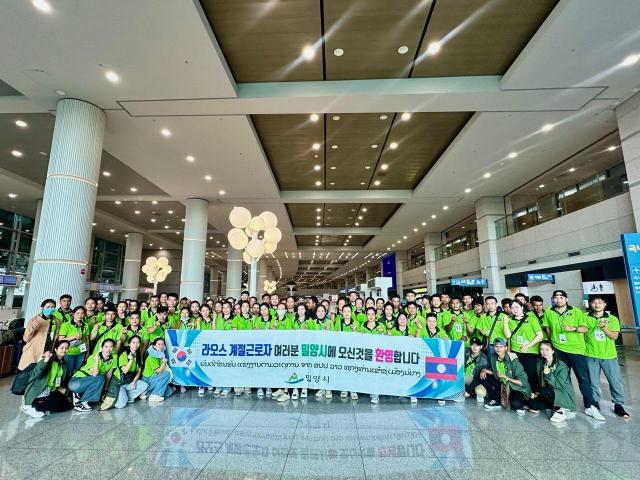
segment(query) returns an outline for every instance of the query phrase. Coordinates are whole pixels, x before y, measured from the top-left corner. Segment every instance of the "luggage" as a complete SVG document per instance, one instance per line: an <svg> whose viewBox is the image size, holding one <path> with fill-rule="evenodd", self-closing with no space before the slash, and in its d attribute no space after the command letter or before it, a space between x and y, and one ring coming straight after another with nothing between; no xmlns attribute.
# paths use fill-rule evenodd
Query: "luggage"
<svg viewBox="0 0 640 480"><path fill-rule="evenodd" d="M15 349L14 345L7 345L3 346L0 346L0 377L9 375L13 373L14 355Z"/></svg>
<svg viewBox="0 0 640 480"><path fill-rule="evenodd" d="M22 339L21 339L16 342L13 366L13 372L17 372L20 359L22 355L23 348L25 343Z"/></svg>
<svg viewBox="0 0 640 480"><path fill-rule="evenodd" d="M27 385L30 379L31 374L37 363L32 363L23 370L17 373L15 377L11 388L11 392L16 395L24 395Z"/></svg>
<svg viewBox="0 0 640 480"><path fill-rule="evenodd" d="M14 332L10 330L1 330L0 333L0 346L13 346L15 343L15 339Z"/></svg>

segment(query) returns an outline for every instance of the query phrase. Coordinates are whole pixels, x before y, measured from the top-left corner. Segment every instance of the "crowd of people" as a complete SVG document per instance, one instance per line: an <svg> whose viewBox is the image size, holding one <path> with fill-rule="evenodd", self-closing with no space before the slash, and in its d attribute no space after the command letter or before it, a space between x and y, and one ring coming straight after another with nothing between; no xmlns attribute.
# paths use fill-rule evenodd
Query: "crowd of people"
<svg viewBox="0 0 640 480"><path fill-rule="evenodd" d="M389 300L360 297L356 291L334 301L314 297L281 299L275 294L264 294L260 301L245 291L239 299L208 299L202 303L169 293L150 296L149 301L125 300L112 304L98 298L89 298L74 308L72 296L64 295L58 301L47 299L41 303L41 312L26 324L23 350L12 391L23 396L23 411L32 417L73 409L79 412L125 407L138 399L159 403L176 392L165 350L165 330L170 329L222 330L326 330L356 333L459 340L465 344L465 398L474 398L489 410L510 409L521 415L551 411L551 422L563 422L576 416L576 401L570 373L575 375L587 415L601 421L606 420L600 411L600 378L603 371L609 385L616 415L629 419L624 407L624 394L615 342L620 333L620 320L606 310L605 298L591 295L588 311L569 305L566 292L557 289L553 294L552 305L545 309L542 297L519 294L499 301L494 297L454 296L445 293L419 296L409 289L403 298L393 294ZM257 388L255 394L282 402L307 397L307 389ZM233 388L210 385L207 389L212 395L227 397ZM342 399L358 400L358 392L339 392ZM253 389L235 387L234 395L252 395ZM318 390L315 397L332 398L333 391ZM379 395L370 394L370 402L379 403ZM205 387L198 387L198 395L205 395Z"/></svg>

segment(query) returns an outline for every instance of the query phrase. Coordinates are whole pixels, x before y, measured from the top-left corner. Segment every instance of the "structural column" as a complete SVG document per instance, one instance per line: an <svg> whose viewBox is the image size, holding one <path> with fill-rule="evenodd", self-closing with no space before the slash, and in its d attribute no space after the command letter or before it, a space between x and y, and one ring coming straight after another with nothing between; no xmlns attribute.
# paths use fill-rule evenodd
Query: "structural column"
<svg viewBox="0 0 640 480"><path fill-rule="evenodd" d="M226 271L221 271L220 274L220 295L225 295L226 293L226 284L227 286L226 277Z"/></svg>
<svg viewBox="0 0 640 480"><path fill-rule="evenodd" d="M242 268L243 262L242 251L234 249L229 245L228 252L226 284L226 297L232 297L237 300L240 298L240 294L242 290Z"/></svg>
<svg viewBox="0 0 640 480"><path fill-rule="evenodd" d="M502 197L482 197L475 203L476 211L476 218L479 246L479 253L482 276L488 278L488 287L485 292L485 295L493 295L499 298L503 297L505 293L504 275L500 273L499 257L497 247L496 221L505 216L504 202Z"/></svg>
<svg viewBox="0 0 640 480"><path fill-rule="evenodd" d="M25 314L28 320L39 311L42 300L48 298L58 299L64 293L70 294L75 302L80 302L84 291L100 167L105 121L105 113L93 104L74 99L63 99L58 102L52 143L42 205L39 233L34 257L29 297ZM73 228L67 228L69 220L73 218Z"/></svg>
<svg viewBox="0 0 640 480"><path fill-rule="evenodd" d="M136 232L127 233L127 238L125 248L122 282L122 290L123 298L133 299L137 299L139 290L139 281L141 265L141 260L143 241L143 234Z"/></svg>
<svg viewBox="0 0 640 480"><path fill-rule="evenodd" d="M208 201L203 199L195 198L189 198L186 203L186 211L183 244L180 291L180 296L189 298L193 300L202 301L204 294L204 275L208 217Z"/></svg>
<svg viewBox="0 0 640 480"><path fill-rule="evenodd" d="M27 308L33 267L38 234L41 214L42 206L42 198L37 200L36 216L34 220L34 226L30 251L28 267L25 282L25 287L23 296L23 300L21 312L24 317Z"/></svg>
<svg viewBox="0 0 640 480"><path fill-rule="evenodd" d="M425 261L425 271L427 291L430 295L436 292L437 284L436 261L435 251L441 244L440 234L436 233L427 233L424 237Z"/></svg>
<svg viewBox="0 0 640 480"><path fill-rule="evenodd" d="M213 265L210 269L210 276L209 295L212 297L218 297L219 277L219 267Z"/></svg>
<svg viewBox="0 0 640 480"><path fill-rule="evenodd" d="M406 270L408 259L408 251L395 251L396 257L395 256L396 265L396 291L398 295L402 298L404 297L404 271Z"/></svg>
<svg viewBox="0 0 640 480"><path fill-rule="evenodd" d="M265 292L264 285L265 280L267 280L267 260L264 258L260 258L257 263L257 283L256 294L259 299Z"/></svg>
<svg viewBox="0 0 640 480"><path fill-rule="evenodd" d="M640 228L640 94L636 94L615 109L618 122L618 126L623 152L624 160L635 223L636 231Z"/></svg>

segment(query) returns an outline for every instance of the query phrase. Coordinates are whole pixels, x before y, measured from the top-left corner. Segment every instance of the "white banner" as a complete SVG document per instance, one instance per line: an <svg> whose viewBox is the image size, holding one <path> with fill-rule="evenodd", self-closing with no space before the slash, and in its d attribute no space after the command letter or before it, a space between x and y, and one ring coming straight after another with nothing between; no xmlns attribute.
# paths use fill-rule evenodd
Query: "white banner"
<svg viewBox="0 0 640 480"><path fill-rule="evenodd" d="M444 399L462 401L464 389L464 350L462 342L437 339L427 339L341 332L300 330L296 331L263 330L257 331L220 331L168 330L166 334L167 352L176 384L188 386L300 388L325 389L389 395Z"/></svg>

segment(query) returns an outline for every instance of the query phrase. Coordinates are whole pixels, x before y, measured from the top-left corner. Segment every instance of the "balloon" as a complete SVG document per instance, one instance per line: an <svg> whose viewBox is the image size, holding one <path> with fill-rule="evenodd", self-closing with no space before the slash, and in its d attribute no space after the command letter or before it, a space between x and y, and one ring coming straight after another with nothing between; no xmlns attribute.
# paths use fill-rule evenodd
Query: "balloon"
<svg viewBox="0 0 640 480"><path fill-rule="evenodd" d="M273 253L276 249L277 245L276 243L270 242L265 241L264 244L265 249L265 253L269 254Z"/></svg>
<svg viewBox="0 0 640 480"><path fill-rule="evenodd" d="M276 227L270 227L265 230L264 237L265 241L272 243L276 243L276 244L281 240L282 236L282 234L280 230Z"/></svg>
<svg viewBox="0 0 640 480"><path fill-rule="evenodd" d="M253 239L247 244L246 251L252 258L260 258L264 254L265 248L264 244L261 240Z"/></svg>
<svg viewBox="0 0 640 480"><path fill-rule="evenodd" d="M230 244L234 249L241 250L245 248L249 240L247 236L242 229L235 228L230 230L227 236Z"/></svg>
<svg viewBox="0 0 640 480"><path fill-rule="evenodd" d="M156 281L158 282L162 282L166 280L167 274L164 272L159 272L156 276Z"/></svg>
<svg viewBox="0 0 640 480"><path fill-rule="evenodd" d="M263 220L265 224L265 228L274 227L277 225L278 220L276 215L272 212L268 211L264 211L259 215Z"/></svg>
<svg viewBox="0 0 640 480"><path fill-rule="evenodd" d="M147 274L145 275L150 275L152 274L154 270L151 266L144 264L141 269L143 273Z"/></svg>
<svg viewBox="0 0 640 480"><path fill-rule="evenodd" d="M251 229L255 232L262 230L264 230L265 226L265 222L260 216L256 216L251 219L251 221L249 225Z"/></svg>
<svg viewBox="0 0 640 480"><path fill-rule="evenodd" d="M168 265L168 259L165 257L160 257L157 262L158 266L164 267Z"/></svg>
<svg viewBox="0 0 640 480"><path fill-rule="evenodd" d="M147 280L148 283L154 283L154 280L152 276L147 276L146 280Z"/></svg>
<svg viewBox="0 0 640 480"><path fill-rule="evenodd" d="M167 275L172 272L172 267L169 265L167 265L167 266L163 268L163 272L167 274Z"/></svg>
<svg viewBox="0 0 640 480"><path fill-rule="evenodd" d="M249 210L243 207L234 207L230 213L229 216L230 223L237 228L244 228L248 226L252 219L251 214Z"/></svg>
<svg viewBox="0 0 640 480"><path fill-rule="evenodd" d="M149 257L148 257L145 262L146 265L153 266L157 265L158 259L155 257L151 257L153 256Z"/></svg>
<svg viewBox="0 0 640 480"><path fill-rule="evenodd" d="M250 265L252 261L251 256L245 251L243 251L243 258L244 262Z"/></svg>
<svg viewBox="0 0 640 480"><path fill-rule="evenodd" d="M251 237L252 233L251 228L248 227L244 229L245 234L249 237Z"/></svg>

